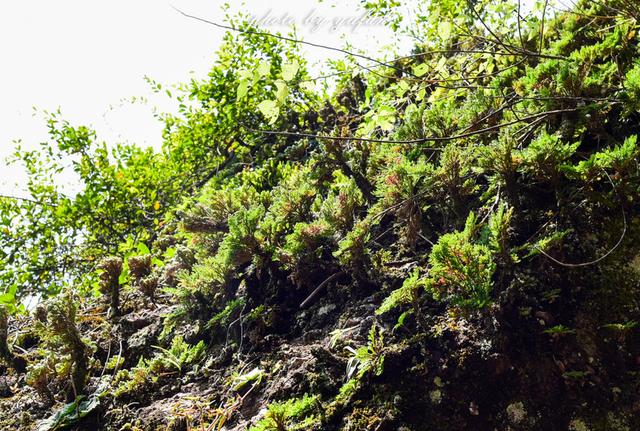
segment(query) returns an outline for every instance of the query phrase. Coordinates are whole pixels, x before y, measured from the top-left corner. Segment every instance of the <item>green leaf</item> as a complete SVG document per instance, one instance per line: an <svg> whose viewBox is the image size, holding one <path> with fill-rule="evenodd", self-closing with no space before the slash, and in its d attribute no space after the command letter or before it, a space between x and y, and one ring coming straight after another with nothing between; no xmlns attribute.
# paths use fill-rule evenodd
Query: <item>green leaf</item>
<svg viewBox="0 0 640 431"><path fill-rule="evenodd" d="M310 81L304 81L299 84L299 87L303 90L310 92L314 92L316 87L314 83Z"/></svg>
<svg viewBox="0 0 640 431"><path fill-rule="evenodd" d="M423 100L425 95L426 95L426 90L423 86L418 92L416 96L416 100L419 101Z"/></svg>
<svg viewBox="0 0 640 431"><path fill-rule="evenodd" d="M263 77L267 76L270 72L271 67L271 63L268 61L261 61L257 68L257 72L259 77Z"/></svg>
<svg viewBox="0 0 640 431"><path fill-rule="evenodd" d="M451 22L445 21L441 21L438 25L438 35L444 40L448 40L451 34L452 30L452 26Z"/></svg>
<svg viewBox="0 0 640 431"><path fill-rule="evenodd" d="M282 78L287 82L292 80L296 75L299 69L299 64L297 60L293 60L293 62L285 64L282 67Z"/></svg>
<svg viewBox="0 0 640 431"><path fill-rule="evenodd" d="M252 383L259 384L264 376L264 371L256 366L255 368L245 374L233 376L232 387L235 391L239 391L243 389L247 384Z"/></svg>
<svg viewBox="0 0 640 431"><path fill-rule="evenodd" d="M409 89L409 84L405 81L400 81L397 85L397 96L399 97L403 97Z"/></svg>
<svg viewBox="0 0 640 431"><path fill-rule="evenodd" d="M281 106L289 92L289 88L285 82L281 80L277 80L275 84L277 88L276 95L276 99Z"/></svg>
<svg viewBox="0 0 640 431"><path fill-rule="evenodd" d="M278 104L276 100L266 100L258 103L258 108L262 114L266 117L270 124L274 124L277 119L279 115L279 109Z"/></svg>
<svg viewBox="0 0 640 431"><path fill-rule="evenodd" d="M15 296L9 293L5 293L1 295L0 296L0 303L5 304L13 304L15 300Z"/></svg>
<svg viewBox="0 0 640 431"><path fill-rule="evenodd" d="M123 262L122 270L119 276L119 284L122 285L128 282L129 278L129 268L128 259L124 259L124 264Z"/></svg>
<svg viewBox="0 0 640 431"><path fill-rule="evenodd" d="M138 252L142 255L146 255L151 254L150 250L149 249L144 243L141 242L137 244L137 248Z"/></svg>
<svg viewBox="0 0 640 431"><path fill-rule="evenodd" d="M393 129L396 119L396 111L394 108L384 105L386 106L381 106L375 116L374 124L381 128L382 130L386 131L390 131Z"/></svg>
<svg viewBox="0 0 640 431"><path fill-rule="evenodd" d="M237 89L237 93L236 97L238 101L242 99L247 95L249 87L249 81L247 80L241 80L238 85Z"/></svg>
<svg viewBox="0 0 640 431"><path fill-rule="evenodd" d="M163 256L164 256L165 260L171 259L176 253L177 249L174 247L170 247L166 249Z"/></svg>
<svg viewBox="0 0 640 431"><path fill-rule="evenodd" d="M72 402L63 406L63 407L51 416L40 423L37 429L39 431L56 431L67 428L75 424L98 408L100 404L99 395L94 394L88 399L82 395L78 397Z"/></svg>
<svg viewBox="0 0 640 431"><path fill-rule="evenodd" d="M429 67L426 63L422 63L418 65L416 65L413 69L413 74L418 77L421 77L427 73L429 69Z"/></svg>

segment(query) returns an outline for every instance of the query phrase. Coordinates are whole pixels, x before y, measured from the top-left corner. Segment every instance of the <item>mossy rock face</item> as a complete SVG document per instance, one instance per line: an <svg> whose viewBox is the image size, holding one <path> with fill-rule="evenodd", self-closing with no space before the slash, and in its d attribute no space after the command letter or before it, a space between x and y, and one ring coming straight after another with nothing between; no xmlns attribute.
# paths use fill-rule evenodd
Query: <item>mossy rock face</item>
<svg viewBox="0 0 640 431"><path fill-rule="evenodd" d="M60 414L70 429L122 430L195 429L274 431L312 430L593 431L640 429L640 216L640 10L634 1L580 2L564 12L541 0L528 17L517 17L518 2L425 2L412 19L389 24L396 33L407 25L415 43L412 54L393 61L335 60L323 89L311 88L316 81L296 44L233 19L209 74L178 88L178 114L164 116L163 146L158 150L98 144L88 127L73 127L53 114L48 124L55 144L19 156L29 171L31 199L0 198L0 396L0 428L31 430ZM84 183L76 196L65 196L51 178L64 169L66 159ZM361 1L371 15L394 19L403 2ZM29 311L19 301L37 293L44 301ZM99 400L99 406L78 418L83 400Z"/></svg>

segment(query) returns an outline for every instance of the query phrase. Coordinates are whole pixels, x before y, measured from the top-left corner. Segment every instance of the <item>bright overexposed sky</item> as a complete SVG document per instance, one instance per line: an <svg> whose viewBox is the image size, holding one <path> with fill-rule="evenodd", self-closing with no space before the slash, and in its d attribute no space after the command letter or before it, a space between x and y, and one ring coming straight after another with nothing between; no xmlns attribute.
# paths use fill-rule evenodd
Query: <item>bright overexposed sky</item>
<svg viewBox="0 0 640 431"><path fill-rule="evenodd" d="M222 21L221 0L18 0L0 2L0 194L23 194L24 176L18 166L9 167L2 160L14 150L13 140L20 139L25 147L32 148L46 139L46 128L41 114L34 115L34 109L52 111L60 108L64 118L76 125L89 125L97 131L99 139L112 143L125 141L159 147L161 126L152 115L153 105L162 110L172 110L173 103L166 98L153 94L143 78L147 76L165 85L189 80L192 76L205 77L223 32L215 27L185 18L171 6L210 20ZM271 31L287 32L287 25L294 23L304 40L342 47L346 41L374 56L378 46L390 42L391 35L385 27L375 25L355 27L351 24L364 14L357 7L359 0L341 0L317 2L313 0L283 0L270 2L250 0L243 3L234 2L232 9L245 11L262 20ZM317 61L340 54L312 48L305 48L309 58ZM147 97L148 103L127 103L133 97Z"/></svg>

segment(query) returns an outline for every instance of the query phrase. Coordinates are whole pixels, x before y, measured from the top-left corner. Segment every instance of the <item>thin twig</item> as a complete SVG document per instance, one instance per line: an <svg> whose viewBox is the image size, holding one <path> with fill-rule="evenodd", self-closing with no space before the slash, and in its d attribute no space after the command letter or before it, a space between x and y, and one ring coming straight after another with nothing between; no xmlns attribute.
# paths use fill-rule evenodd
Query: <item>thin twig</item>
<svg viewBox="0 0 640 431"><path fill-rule="evenodd" d="M331 140L340 141L370 142L377 143L402 144L417 144L429 142L446 142L474 136L497 130L507 126L526 121L533 120L546 116L562 113L577 111L580 108L569 108L565 109L552 110L530 115L519 119L473 131L450 136L440 137L428 137L409 140L391 140L371 138L340 136L325 136L316 134L297 132L255 129L244 126L246 131L270 135L287 136L303 138L327 139ZM428 148L429 151L441 151L443 148Z"/></svg>
<svg viewBox="0 0 640 431"><path fill-rule="evenodd" d="M394 65L375 59L375 58L353 52L339 48L293 38L263 31L249 30L245 30L212 21L193 15L187 13L172 5L172 8L184 16L219 28L236 32L243 34L249 34L274 38L297 44L303 44L305 45L337 52L351 56L361 58L373 62L382 66L388 67L407 74L414 76L414 75L407 71Z"/></svg>
<svg viewBox="0 0 640 431"><path fill-rule="evenodd" d="M473 12L480 21L483 26L488 32L495 40L500 45L508 52L512 52L505 44L491 29L485 22L481 15L476 11L475 7L471 1L468 1L468 5Z"/></svg>
<svg viewBox="0 0 640 431"><path fill-rule="evenodd" d="M102 378L106 370L111 354L111 349L112 343L110 338L109 343L108 351L104 366L100 375L100 378Z"/></svg>
<svg viewBox="0 0 640 431"><path fill-rule="evenodd" d="M546 11L548 6L549 0L545 0L544 6L543 8L541 22L540 39L540 43L538 53L541 54L542 52L544 41L544 27L545 23Z"/></svg>
<svg viewBox="0 0 640 431"><path fill-rule="evenodd" d="M338 271L323 281L300 305L299 308L304 308L312 302L317 296L330 282L346 273L343 271Z"/></svg>
<svg viewBox="0 0 640 431"><path fill-rule="evenodd" d="M617 249L620 245L625 237L627 229L627 220L622 199L620 199L621 206L621 210L623 222L623 229L620 237L614 246L610 249L603 255L596 259L588 262L576 263L569 263L563 262L549 255L545 251L538 247L534 246L540 253L555 263L562 266L572 268L583 267L593 265L598 263L607 257ZM603 171L609 180L613 187L615 192L617 193L617 190L611 178L607 172Z"/></svg>
<svg viewBox="0 0 640 431"><path fill-rule="evenodd" d="M48 205L53 207L57 207L57 204L51 203L46 203L29 198L17 196L12 195L0 194L0 198L4 198L6 199L22 201L32 203L38 205Z"/></svg>
<svg viewBox="0 0 640 431"><path fill-rule="evenodd" d="M113 373L110 380L110 385L113 380L119 368L121 358L122 350L122 338L120 338L119 343L119 352L117 356L116 362Z"/></svg>
<svg viewBox="0 0 640 431"><path fill-rule="evenodd" d="M524 51L525 50L525 46L524 41L521 30L521 4L521 0L518 0L517 7L517 28L522 50Z"/></svg>

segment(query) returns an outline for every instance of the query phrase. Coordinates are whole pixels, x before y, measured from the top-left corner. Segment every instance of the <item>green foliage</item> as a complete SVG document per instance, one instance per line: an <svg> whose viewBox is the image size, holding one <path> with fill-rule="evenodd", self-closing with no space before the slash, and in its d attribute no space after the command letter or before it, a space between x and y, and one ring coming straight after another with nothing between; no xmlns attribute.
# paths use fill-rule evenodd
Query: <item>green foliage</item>
<svg viewBox="0 0 640 431"><path fill-rule="evenodd" d="M100 401L97 396L86 397L81 395L76 398L73 402L65 405L53 415L40 423L38 427L38 431L55 431L65 429L75 425L84 418L95 412L100 407Z"/></svg>
<svg viewBox="0 0 640 431"><path fill-rule="evenodd" d="M441 236L437 244L435 244L429 256L430 268L428 286L437 298L463 308L481 308L485 306L491 301L492 285L492 278L495 266L489 246L472 242L478 228L474 214L470 213L463 231L450 233Z"/></svg>
<svg viewBox="0 0 640 431"><path fill-rule="evenodd" d="M152 238L155 230L163 226L176 206L214 177L223 178L238 172L248 164L259 163L278 154L279 145L257 145L261 136L239 135L238 124L251 124L255 128L264 123L258 108L265 94L275 91L280 115L271 115L269 121L273 125L289 121L292 113L303 114L305 105L318 97L297 83L307 77L306 62L298 55L294 46L274 39L248 34L241 35L226 33L218 57L207 79L179 87L179 115L167 115L160 117L165 125L163 146L159 152L132 145L98 143L95 132L84 126L75 127L62 119L59 111L48 115L50 140L35 151L18 150L14 160L23 164L29 176L27 187L29 199L0 198L0 279L3 286L16 286L18 296L23 297L35 290L44 295L54 294L71 281L88 287L94 282L87 277L93 264L106 254L116 254L119 245L130 236L142 241ZM79 177L80 191L72 197L67 197L55 181L56 175L64 170L68 159L73 161L71 169ZM248 23L237 23L240 28L251 29ZM162 86L150 80L150 84L159 91Z"/></svg>
<svg viewBox="0 0 640 431"><path fill-rule="evenodd" d="M360 379L369 372L379 377L384 371L385 347L383 332L377 325L373 325L369 331L368 340L368 344L360 347L356 349L347 345L346 349L350 352L350 357L347 366L347 378L349 381L353 377Z"/></svg>
<svg viewBox="0 0 640 431"><path fill-rule="evenodd" d="M107 297L113 316L156 304L167 313L159 347L148 357L112 357L104 367L110 371L137 362L136 366L117 372L109 396L136 398L173 379L186 381L199 372L207 349L203 341L190 346L179 333L214 344L237 323L242 343L227 343L217 360L225 360L229 346L260 352L273 335L297 334L304 322L320 322L315 303L304 314L295 307L325 274L339 274L345 281L316 294L357 302L390 289L375 314L402 313L390 338L375 324L365 345L347 348L347 380L337 396L335 410L345 407L383 373L391 342L406 342L413 349L433 327L456 329L470 342L457 352L450 351L463 337L437 346L447 363L465 365L475 352L499 359L527 320L547 311L576 329L558 325L530 334L543 340L602 329L616 337L625 356L637 323L637 217L640 195L637 140L640 87L636 6L630 1L579 3L576 12L564 13L540 1L526 19L516 16L517 2L435 0L417 3L410 20L403 21L400 1L367 1L363 6L374 15L392 17L391 26L416 41L410 55L367 65L351 57L332 61L318 91L296 44L257 33L251 24L231 18L233 26L247 33L227 33L208 76L176 87L177 114L160 116L164 126L162 149L100 143L92 129L67 123L58 112L49 116L50 140L34 152L19 151L15 157L28 171L27 199L0 197L0 354L6 362L15 362L15 350L9 347L8 315L26 311L20 301L32 295L44 299L71 286L81 295L80 304L95 308L98 291ZM91 368L90 351L77 326L74 305L66 293L39 310L38 343L30 352L29 383L52 404L62 387L82 390ZM255 430L293 430L319 426L316 396L271 404ZM242 398L262 380L264 371L260 367L225 380L230 396L220 394L217 427L232 417ZM100 341L99 356L110 331L124 331L130 320L119 317L110 322L88 314L101 325L88 331ZM68 197L54 177L69 168L80 180L78 192ZM353 403L355 412L388 398L386 389ZM330 335L331 348L351 342L340 324ZM560 260L585 263L583 272L563 267ZM557 359L558 363L580 362L585 355ZM582 371L566 371L565 377L590 377ZM154 301L141 300L136 288ZM418 363L410 371L423 373Z"/></svg>
<svg viewBox="0 0 640 431"><path fill-rule="evenodd" d="M149 387L149 384L156 382L159 378L152 374L146 361L142 357L137 365L132 368L119 371L115 376L112 384L114 397L119 398L121 397L135 395L143 391Z"/></svg>
<svg viewBox="0 0 640 431"><path fill-rule="evenodd" d="M190 345L184 341L183 337L177 336L172 341L170 348L166 349L160 346L154 346L158 351L155 357L150 361L149 366L150 370L157 373L163 370L168 370L174 367L178 372L182 372L184 366L196 364L203 359L206 347L205 343L202 340L193 346Z"/></svg>
<svg viewBox="0 0 640 431"><path fill-rule="evenodd" d="M529 145L522 153L523 161L521 167L522 171L532 176L539 181L548 182L555 184L559 181L562 167L566 164L573 155L580 144L579 142L572 144L562 143L558 137L543 132L534 140Z"/></svg>
<svg viewBox="0 0 640 431"><path fill-rule="evenodd" d="M548 334L554 336L559 336L563 335L574 334L575 332L576 331L563 325L556 325L543 331L543 333Z"/></svg>
<svg viewBox="0 0 640 431"><path fill-rule="evenodd" d="M437 175L432 166L423 158L412 160L407 157L400 157L396 155L396 160L392 160L387 171L381 174L375 192L379 199L377 205L379 209L391 211L402 225L400 229L404 242L411 248L415 247L422 226L422 214L428 208L424 204L424 195L434 187L433 182Z"/></svg>
<svg viewBox="0 0 640 431"><path fill-rule="evenodd" d="M353 228L358 210L365 203L364 198L354 179L346 176L340 171L334 171L333 174L334 179L331 183L327 194L319 205L319 216L327 225L341 233L347 232Z"/></svg>
<svg viewBox="0 0 640 431"><path fill-rule="evenodd" d="M234 373L231 379L231 387L236 391L240 391L248 385L251 384L252 386L260 384L265 375L265 371L257 367L246 373L242 374Z"/></svg>
<svg viewBox="0 0 640 431"><path fill-rule="evenodd" d="M160 375L169 372L176 372L180 375L186 366L193 366L200 362L204 357L206 346L202 340L195 345L191 345L185 342L182 336L177 336L173 340L169 348L164 348L160 346L152 346L158 351L152 358L148 359L141 358L136 366L127 370L122 370L117 373L114 379L113 386L113 394L116 398L127 396L134 396L147 390L149 390L151 385L158 381Z"/></svg>
<svg viewBox="0 0 640 431"><path fill-rule="evenodd" d="M510 252L509 239L509 235L512 230L511 224L514 212L513 207L507 209L505 204L499 206L495 212L491 216L488 223L488 245L491 251L494 256L500 256L505 264L512 264L518 257Z"/></svg>
<svg viewBox="0 0 640 431"><path fill-rule="evenodd" d="M377 314L385 313L397 307L415 302L423 289L427 284L425 279L421 278L418 270L414 270L409 277L405 280L400 288L395 290L387 297L376 311Z"/></svg>
<svg viewBox="0 0 640 431"><path fill-rule="evenodd" d="M111 149L96 142L95 133L83 127L74 128L55 113L49 119L50 136L54 144L44 143L38 152L16 152L16 159L23 163L30 177L28 185L30 200L16 200L4 199L0 209L1 214L14 222L2 238L3 270L0 275L7 283L17 283L19 295L29 294L35 285L42 294L56 293L69 280L90 283L86 276L92 263L106 254L117 253L119 243L124 242L129 234L146 238L159 224L159 220L167 209L179 200L180 185L164 183L176 173L162 167L166 162L165 156L133 146L118 145ZM63 162L69 158L73 160L72 169L79 178L83 189L72 198L66 197L53 180L63 169Z"/></svg>
<svg viewBox="0 0 640 431"><path fill-rule="evenodd" d="M531 246L529 251L525 257L529 257L537 255L542 252L546 252L552 248L559 245L562 241L569 233L569 231L557 231L547 236L540 238L536 243Z"/></svg>
<svg viewBox="0 0 640 431"><path fill-rule="evenodd" d="M637 64L626 73L625 79L623 84L625 89L624 97L626 103L625 108L627 115L640 110L640 89L640 63Z"/></svg>
<svg viewBox="0 0 640 431"><path fill-rule="evenodd" d="M214 315L209 321L206 326L208 329L218 325L226 326L230 324L232 316L234 316L236 312L244 306L247 302L242 298L236 298L229 301L226 305L223 310Z"/></svg>
<svg viewBox="0 0 640 431"><path fill-rule="evenodd" d="M40 354L40 361L29 364L29 372L27 376L27 383L34 387L44 398L49 400L53 398L48 385L55 380L60 380L69 383L68 397L72 399L83 392L89 371L91 349L82 337L76 323L76 309L75 300L71 293L67 291L51 299L47 304L46 308L41 308L38 318L42 320L40 331L44 346Z"/></svg>
<svg viewBox="0 0 640 431"><path fill-rule="evenodd" d="M260 420L256 426L250 428L250 431L291 431L307 429L318 421L318 417L314 414L317 409L318 397L314 396L305 395L301 398L297 399L290 399L286 401L278 403L273 403L268 406L267 411L264 418Z"/></svg>
<svg viewBox="0 0 640 431"><path fill-rule="evenodd" d="M369 251L366 246L371 236L370 228L371 224L370 220L365 219L356 223L353 229L347 233L343 240L338 243L338 247L334 254L342 265L354 268L357 272L361 271L368 259Z"/></svg>
<svg viewBox="0 0 640 431"><path fill-rule="evenodd" d="M292 233L286 236L284 245L282 248L282 253L278 259L288 264L284 267L293 268L297 268L305 265L308 266L316 260L320 258L323 250L322 246L330 241L333 236L331 228L326 222L320 221L309 223L297 223L294 227Z"/></svg>
<svg viewBox="0 0 640 431"><path fill-rule="evenodd" d="M603 325L602 328L608 329L616 332L623 333L629 332L636 328L638 326L638 322L634 321L627 321L629 322L621 323L612 323Z"/></svg>
<svg viewBox="0 0 640 431"><path fill-rule="evenodd" d="M359 383L359 379L354 377L348 380L342 385L336 398L336 402L346 402L350 397L356 393Z"/></svg>
<svg viewBox="0 0 640 431"><path fill-rule="evenodd" d="M627 178L632 175L636 175L638 163L637 159L640 152L637 143L637 136L633 135L626 138L623 143L612 148L608 148L593 154L586 160L580 162L574 166L566 167L567 174L572 177L576 177L586 181L591 181L599 177L604 173L610 173L619 178Z"/></svg>

